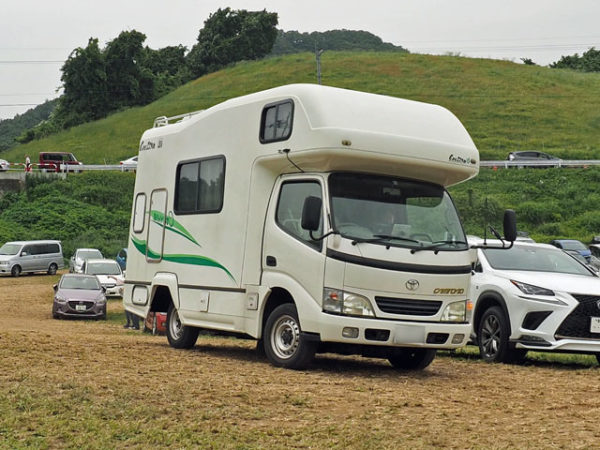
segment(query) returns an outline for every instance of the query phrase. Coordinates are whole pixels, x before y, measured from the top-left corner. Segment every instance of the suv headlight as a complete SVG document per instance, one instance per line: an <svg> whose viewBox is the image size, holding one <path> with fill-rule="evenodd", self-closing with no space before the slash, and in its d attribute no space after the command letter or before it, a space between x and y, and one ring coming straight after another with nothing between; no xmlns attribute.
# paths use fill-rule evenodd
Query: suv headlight
<svg viewBox="0 0 600 450"><path fill-rule="evenodd" d="M375 317L375 315L371 304L368 298L357 294L340 290L328 288L325 288L323 298L323 311L346 315Z"/></svg>
<svg viewBox="0 0 600 450"><path fill-rule="evenodd" d="M453 302L447 305L443 311L440 320L443 322L469 322L473 305L470 300L460 300L462 301Z"/></svg>
<svg viewBox="0 0 600 450"><path fill-rule="evenodd" d="M66 303L66 298L62 297L64 296L59 295L55 295L55 300L60 303Z"/></svg>
<svg viewBox="0 0 600 450"><path fill-rule="evenodd" d="M520 291L528 295L536 295L553 296L556 294L552 290L520 282L514 280L510 280L512 284L516 286Z"/></svg>

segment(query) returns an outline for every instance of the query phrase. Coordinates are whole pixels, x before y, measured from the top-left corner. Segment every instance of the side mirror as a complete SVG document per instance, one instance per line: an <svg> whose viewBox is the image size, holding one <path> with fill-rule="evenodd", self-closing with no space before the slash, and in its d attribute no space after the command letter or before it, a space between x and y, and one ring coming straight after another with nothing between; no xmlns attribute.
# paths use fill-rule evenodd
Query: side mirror
<svg viewBox="0 0 600 450"><path fill-rule="evenodd" d="M322 199L314 196L310 196L305 199L302 212L301 227L306 230L311 231L316 231L319 229L321 221Z"/></svg>
<svg viewBox="0 0 600 450"><path fill-rule="evenodd" d="M28 256L28 253L24 251L20 254L21 257Z"/></svg>
<svg viewBox="0 0 600 450"><path fill-rule="evenodd" d="M53 287L54 292L57 292L58 288L58 285L56 284L54 284Z"/></svg>
<svg viewBox="0 0 600 450"><path fill-rule="evenodd" d="M507 209L504 214L503 225L504 237L507 241L512 242L516 241L517 236L517 232L516 215L514 210Z"/></svg>

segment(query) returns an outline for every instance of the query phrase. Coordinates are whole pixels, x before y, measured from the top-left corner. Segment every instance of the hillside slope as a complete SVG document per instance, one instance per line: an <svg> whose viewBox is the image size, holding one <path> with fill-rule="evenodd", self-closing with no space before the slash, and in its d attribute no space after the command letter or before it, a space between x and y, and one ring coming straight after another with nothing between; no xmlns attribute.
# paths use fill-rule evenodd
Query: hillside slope
<svg viewBox="0 0 600 450"><path fill-rule="evenodd" d="M509 151L521 149L543 149L564 158L600 158L600 75L517 64L505 61L398 53L348 52L325 52L321 59L323 84L440 104L454 112L470 132L484 159L504 159ZM0 154L2 158L20 163L28 153L35 160L40 150L71 150L84 163L114 163L136 153L141 133L151 126L155 117L174 115L209 107L229 98L289 83L314 83L316 79L315 55L306 53L271 58L256 62L244 62L193 81L149 105L116 113L105 119L79 126L49 138L20 146Z"/></svg>

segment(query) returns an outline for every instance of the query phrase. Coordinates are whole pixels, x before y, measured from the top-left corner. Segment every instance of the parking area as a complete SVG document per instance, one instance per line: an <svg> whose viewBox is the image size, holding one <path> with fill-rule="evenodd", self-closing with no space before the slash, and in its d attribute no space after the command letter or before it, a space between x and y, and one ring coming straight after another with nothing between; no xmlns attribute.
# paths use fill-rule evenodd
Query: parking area
<svg viewBox="0 0 600 450"><path fill-rule="evenodd" d="M475 358L441 355L422 373L397 372L385 361L365 358L320 355L309 371L293 371L275 368L255 353L255 342L202 335L193 350L179 351L169 347L166 338L123 329L124 315L120 299L109 300L108 321L52 320L52 286L59 276L37 275L17 278L0 277L0 354L3 365L0 376L0 437L6 447L99 447L310 448L596 448L600 434L595 418L600 416L600 374L594 357L582 357L575 363L554 363L530 360L526 365L487 364Z"/></svg>

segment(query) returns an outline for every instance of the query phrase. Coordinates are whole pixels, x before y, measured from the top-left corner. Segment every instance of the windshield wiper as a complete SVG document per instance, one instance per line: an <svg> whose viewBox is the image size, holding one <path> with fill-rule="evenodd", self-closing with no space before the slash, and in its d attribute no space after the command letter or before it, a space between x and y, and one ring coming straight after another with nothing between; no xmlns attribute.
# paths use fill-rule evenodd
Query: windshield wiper
<svg viewBox="0 0 600 450"><path fill-rule="evenodd" d="M390 240L397 240L415 243L419 243L419 241L413 239L396 236L379 234L375 234L373 238L352 238L352 245L356 245L358 243L383 243ZM389 243L385 248L390 248Z"/></svg>
<svg viewBox="0 0 600 450"><path fill-rule="evenodd" d="M438 241L434 242L430 245L411 249L411 253L413 254L417 252L417 251L426 250L435 250L436 255L439 251L439 247L443 246L444 245L455 244L453 245L460 244L467 245L467 243L463 241L449 240L445 240L443 241Z"/></svg>

